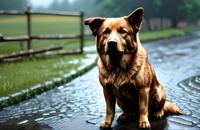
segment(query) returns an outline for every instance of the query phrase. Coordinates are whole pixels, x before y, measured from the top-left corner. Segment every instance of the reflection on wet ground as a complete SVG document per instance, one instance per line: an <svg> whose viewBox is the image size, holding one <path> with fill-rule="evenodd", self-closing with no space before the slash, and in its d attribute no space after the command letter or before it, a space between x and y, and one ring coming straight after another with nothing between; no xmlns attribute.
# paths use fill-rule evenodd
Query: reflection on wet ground
<svg viewBox="0 0 200 130"><path fill-rule="evenodd" d="M97 130L100 122L102 119L105 112L105 104L101 87L98 82L98 74L97 67L96 67L86 74L76 79L69 83L44 93L33 98L15 105L5 108L0 111L0 129L3 130L41 130L69 130L74 129L78 130L83 129L88 130L93 129ZM162 130L160 129L200 129L200 110L199 112L200 104L200 40L198 36L191 35L186 37L160 41L144 44L145 48L148 50L150 63L154 66L158 79L165 87L167 91L167 99L175 103L182 108L185 113L185 115L178 116L172 115L166 117L161 120L150 119L152 129ZM118 123L114 119L113 128L115 130L125 130L138 129L137 119L133 119L133 122L123 123ZM116 114L120 114L120 110L117 107Z"/></svg>

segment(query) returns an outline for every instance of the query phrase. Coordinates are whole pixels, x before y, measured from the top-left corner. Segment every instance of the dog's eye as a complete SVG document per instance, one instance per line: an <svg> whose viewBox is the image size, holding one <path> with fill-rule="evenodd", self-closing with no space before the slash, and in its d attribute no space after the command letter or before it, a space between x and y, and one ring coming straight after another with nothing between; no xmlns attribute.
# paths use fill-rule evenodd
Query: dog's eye
<svg viewBox="0 0 200 130"><path fill-rule="evenodd" d="M122 34L127 33L127 31L123 28L121 28L117 31Z"/></svg>
<svg viewBox="0 0 200 130"><path fill-rule="evenodd" d="M108 34L112 31L108 28L106 28L103 32L103 34Z"/></svg>

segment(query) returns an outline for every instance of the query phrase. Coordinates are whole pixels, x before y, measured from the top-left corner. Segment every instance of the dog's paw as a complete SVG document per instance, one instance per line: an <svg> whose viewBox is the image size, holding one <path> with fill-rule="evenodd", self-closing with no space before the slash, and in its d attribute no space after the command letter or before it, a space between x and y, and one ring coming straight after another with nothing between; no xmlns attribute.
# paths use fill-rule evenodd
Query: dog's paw
<svg viewBox="0 0 200 130"><path fill-rule="evenodd" d="M161 119L163 117L164 113L164 111L162 110L158 112L156 112L154 113L154 117Z"/></svg>
<svg viewBox="0 0 200 130"><path fill-rule="evenodd" d="M128 120L127 116L123 113L121 113L118 118L117 121L122 122L124 122Z"/></svg>
<svg viewBox="0 0 200 130"><path fill-rule="evenodd" d="M143 122L139 122L139 127L142 128L150 128L151 126L149 122L150 121L141 121Z"/></svg>
<svg viewBox="0 0 200 130"><path fill-rule="evenodd" d="M111 128L111 123L107 122L108 121L103 121L100 125L100 129L103 130L110 130Z"/></svg>

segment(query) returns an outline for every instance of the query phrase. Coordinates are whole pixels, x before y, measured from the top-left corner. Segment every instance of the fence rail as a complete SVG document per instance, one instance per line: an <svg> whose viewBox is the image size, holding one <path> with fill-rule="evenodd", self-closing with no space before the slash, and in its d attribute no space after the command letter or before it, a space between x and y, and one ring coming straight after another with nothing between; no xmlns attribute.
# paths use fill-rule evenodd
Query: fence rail
<svg viewBox="0 0 200 130"><path fill-rule="evenodd" d="M5 36L2 34L0 34L0 43L2 42L23 41L27 41L27 50L32 50L32 40L53 40L70 39L80 39L80 47L78 53L82 53L83 52L84 40L84 30L83 21L84 13L83 11L77 12L41 12L31 11L31 7L26 7L28 8L24 11L0 11L0 15L25 15L27 18L27 34L23 36L17 36L9 37ZM71 34L64 34L52 35L48 34L38 35L32 35L32 23L31 18L32 20L32 15L53 15L58 16L75 17L80 17L80 33L79 35ZM76 53L77 55L77 50L74 51L75 55ZM70 55L71 54L74 52L72 51L70 51ZM67 53L68 52L64 53L67 54Z"/></svg>
<svg viewBox="0 0 200 130"><path fill-rule="evenodd" d="M32 35L31 37L25 36L27 35L21 36L5 37L0 37L0 42L5 42L20 41L26 41L30 39L33 40L33 39L36 40L53 40L68 39L79 39L81 38L80 35L69 35L71 34L66 35L62 34L58 35L52 35L44 34L42 35Z"/></svg>
<svg viewBox="0 0 200 130"><path fill-rule="evenodd" d="M76 17L80 17L80 13L74 12L63 12L59 11L55 12L47 12L43 11L43 12L34 11L29 12L32 14L39 15L53 15L62 16L66 16L71 17L69 16ZM28 13L26 9L26 11L14 11L16 10L8 11L4 11L0 10L0 14L7 15L26 15ZM30 8L29 6L27 9Z"/></svg>

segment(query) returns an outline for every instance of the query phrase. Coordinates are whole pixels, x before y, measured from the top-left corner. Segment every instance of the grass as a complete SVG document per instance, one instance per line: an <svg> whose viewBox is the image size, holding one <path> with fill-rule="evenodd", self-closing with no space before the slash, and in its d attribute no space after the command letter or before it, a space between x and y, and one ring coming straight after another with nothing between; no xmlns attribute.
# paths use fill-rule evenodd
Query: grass
<svg viewBox="0 0 200 130"><path fill-rule="evenodd" d="M35 34L79 34L80 26L80 20L78 17L72 18L56 16L49 16L33 15L32 20L31 18L32 24L32 32L33 36ZM0 29L2 34L6 36L12 36L25 35L27 32L27 26L26 17L24 16L3 16L5 17L0 17Z"/></svg>
<svg viewBox="0 0 200 130"><path fill-rule="evenodd" d="M33 15L32 20L31 18L32 24L32 35L49 34L80 34L80 18L76 17L70 17L72 18L67 17L53 16L49 16ZM0 16L0 33L4 36L15 36L26 35L27 31L26 22L26 17L24 16ZM74 39L76 40L43 40L37 41L39 40L33 40L32 44L32 48L34 49L47 47L51 45L60 45L64 46L66 50L76 49L80 46L77 44L79 44L78 40ZM27 47L26 42L20 42L22 43L16 42L8 42L6 43L0 43L0 54L5 54L15 52L26 49Z"/></svg>
<svg viewBox="0 0 200 130"><path fill-rule="evenodd" d="M85 56L79 55L75 55L77 56L58 57L42 59L28 59L22 62L10 63L5 63L0 65L0 73L1 71L0 78L0 82L1 88L0 95L3 96L7 95L10 93L12 93L28 87L29 86L49 80L54 77L60 76L67 73L71 70L76 69L81 64L69 64L68 61L75 59L79 60Z"/></svg>
<svg viewBox="0 0 200 130"><path fill-rule="evenodd" d="M38 58L32 57L33 58L28 58L22 61L6 63L1 63L0 66L0 96L5 96L29 87L35 84L42 83L46 81L50 80L56 77L60 77L65 74L71 71L71 70L75 70L79 67L81 66L81 59L85 58L86 57L86 53L82 54L75 55L61 56L55 56ZM88 46L94 43L92 42L94 41L87 41L86 44ZM75 60L79 62L69 62Z"/></svg>
<svg viewBox="0 0 200 130"><path fill-rule="evenodd" d="M184 29L172 28L174 29L170 29L164 30L156 31L142 32L140 35L141 40L146 41L150 41L160 39L164 39L176 36L181 36L185 34L185 30Z"/></svg>
<svg viewBox="0 0 200 130"><path fill-rule="evenodd" d="M0 19L0 33L1 33L6 36L10 36L25 35L27 31L26 30L26 17L20 16L2 16L1 14Z"/></svg>
<svg viewBox="0 0 200 130"><path fill-rule="evenodd" d="M79 61L87 55L83 54L81 55L76 55L64 56L60 57L58 56L48 57L44 57L39 59L34 57L26 59L22 61L10 63L0 63L0 96L5 96L10 94L21 90L31 86L35 84L44 82L53 78L61 76L76 68L80 67L81 63L80 62L70 63L69 61L77 60ZM41 34L79 34L80 22L80 18L73 18L53 16L42 16L34 15L32 18L32 35ZM26 17L20 16L2 16L0 19L0 32L5 36L13 36L26 35ZM71 40L33 40L32 45L33 49L43 48L52 45L60 45L64 46L64 49L67 50L78 49L80 45L79 44L79 39L75 39ZM9 54L13 52L18 52L18 51L26 49L26 42L19 43L19 42L6 42L4 43L0 43L0 54ZM93 44L93 41L86 41L85 44L86 46Z"/></svg>
<svg viewBox="0 0 200 130"><path fill-rule="evenodd" d="M61 76L66 73L79 67L81 64L80 62L70 63L69 61L77 60L79 61L87 55L83 54L81 55L77 55L63 56L61 57L57 56L40 58L40 59L32 57L19 62L7 63L0 63L0 96L5 96L29 87L35 84L45 82L43 81L51 80L52 78ZM32 27L32 33L35 34L79 34L80 23L79 18L71 18L52 16L39 16L35 15L32 19L33 26ZM0 33L6 36L11 36L26 35L26 18L21 16L2 16L0 19ZM34 49L46 47L50 45L63 45L66 50L76 49L79 48L79 40L41 40L43 41L34 40L32 44L33 48ZM153 40L163 38L167 38L178 35L184 35L184 29L168 29L163 31L141 32L140 35L141 39L146 41L147 40ZM6 54L14 52L17 52L26 48L26 43L21 43L11 42L9 43L0 43L0 54ZM89 46L94 45L94 40L87 40L84 45Z"/></svg>

